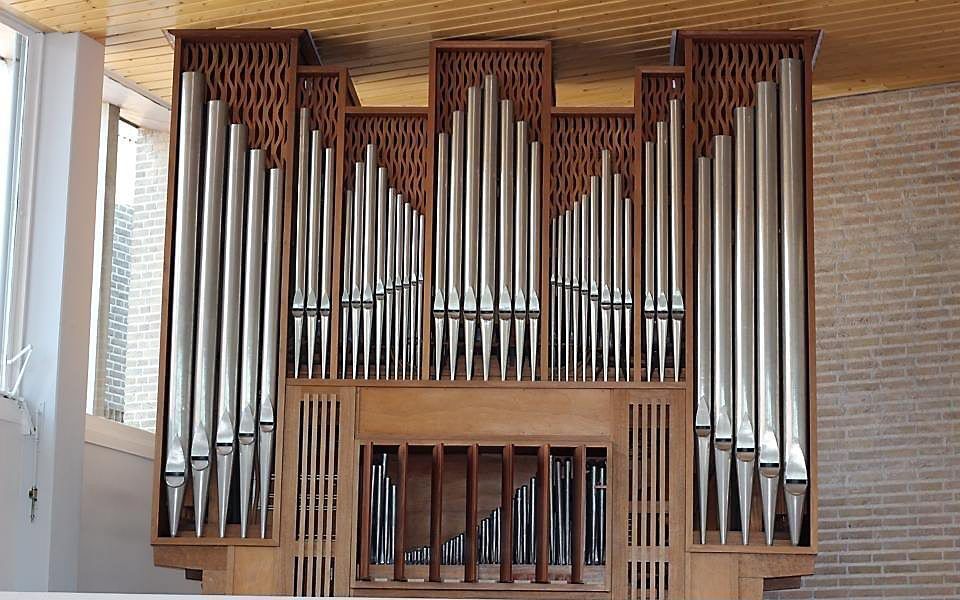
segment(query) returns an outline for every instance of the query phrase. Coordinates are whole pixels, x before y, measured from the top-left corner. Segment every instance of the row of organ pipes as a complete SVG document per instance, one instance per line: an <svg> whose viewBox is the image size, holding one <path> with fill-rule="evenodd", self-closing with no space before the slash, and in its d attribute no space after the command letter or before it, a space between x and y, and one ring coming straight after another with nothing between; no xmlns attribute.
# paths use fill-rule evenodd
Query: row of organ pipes
<svg viewBox="0 0 960 600"><path fill-rule="evenodd" d="M241 124L228 124L228 107L222 100L206 100L207 81L200 72L183 72L180 84L178 145L177 149L171 308L169 338L169 370L163 466L170 536L178 536L188 481L192 480L195 534L203 536L214 458L216 462L220 537L225 537L231 497L235 456L239 447L240 535L246 538L251 505L259 506L260 536L266 537L269 491L273 470L273 448L278 367L280 274L284 176L281 168L268 168L265 150L248 147L247 128Z"/></svg>
<svg viewBox="0 0 960 600"><path fill-rule="evenodd" d="M401 380L419 379L421 366L424 271L423 266L425 217L390 184L387 168L378 165L377 146L367 143L363 162L354 163L352 188L345 191L342 273L340 358L341 378L386 379Z"/></svg>
<svg viewBox="0 0 960 600"><path fill-rule="evenodd" d="M370 563L376 565L393 564L395 560L395 537L398 517L397 512L397 486L388 473L388 456L385 452L371 468L370 538ZM565 457L550 457L549 540L549 565L570 565L573 545L571 526L573 501L575 491L573 461ZM604 459L589 461L586 466L584 509L586 528L584 532L584 565L604 565L606 561L607 466ZM536 516L538 481L536 474L513 491L512 563L518 565L535 564L537 555ZM477 523L477 563L482 564L500 564L501 507L497 507ZM465 565L465 534L460 532L442 542L440 565ZM410 565L428 565L431 561L431 546L418 546L404 551L404 563Z"/></svg>
<svg viewBox="0 0 960 600"><path fill-rule="evenodd" d="M603 382L610 380L611 348L614 381L630 381L633 303L632 284L633 262L633 211L631 199L623 196L623 175L612 172L610 151L605 149L601 155L601 175L591 176L589 193L584 193L572 207L551 219L550 298L555 308L551 312L550 374L553 380L578 381L598 380L598 351Z"/></svg>
<svg viewBox="0 0 960 600"><path fill-rule="evenodd" d="M512 328L516 377L519 381L527 363L531 379L536 379L537 344L539 319L541 152L539 141L529 141L529 124L523 120L515 121L513 101L500 98L496 76L487 74L480 85L468 88L466 110L453 110L451 131L438 134L435 237L433 308L434 377L439 380L446 355L451 380L456 378L460 352L460 333L462 324L466 379L473 379L477 323L479 319L483 380L490 378L495 326L498 322L499 373L503 381L507 377Z"/></svg>
<svg viewBox="0 0 960 600"><path fill-rule="evenodd" d="M777 496L782 483L791 542L800 543L808 481L807 422L807 306L806 301L804 128L802 102L802 61L784 58L778 64L779 81L761 81L755 86L756 106L735 107L733 136L717 135L712 138L713 157L698 157L696 165L697 231L696 298L697 365L695 431L697 439L700 541L706 543L708 494L711 454L715 465L720 541L726 543L730 524L729 505L731 461L735 460L742 543L748 544L755 467L759 472L765 542L774 543Z"/></svg>

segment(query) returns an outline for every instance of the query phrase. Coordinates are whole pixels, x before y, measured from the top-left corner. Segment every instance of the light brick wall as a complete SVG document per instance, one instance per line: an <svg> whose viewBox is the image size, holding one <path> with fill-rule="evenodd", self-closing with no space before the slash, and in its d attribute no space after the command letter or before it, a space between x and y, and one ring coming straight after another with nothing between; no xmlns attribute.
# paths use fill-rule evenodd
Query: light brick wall
<svg viewBox="0 0 960 600"><path fill-rule="evenodd" d="M165 232L167 168L169 137L166 132L141 129L137 145L136 174L134 194L130 251L131 271L129 286L129 301L125 382L124 423L153 431L155 427L159 347L164 236Z"/></svg>
<svg viewBox="0 0 960 600"><path fill-rule="evenodd" d="M960 83L817 102L814 109L817 347L820 513L820 547L815 576L804 579L802 590L768 594L768 598L960 598Z"/></svg>

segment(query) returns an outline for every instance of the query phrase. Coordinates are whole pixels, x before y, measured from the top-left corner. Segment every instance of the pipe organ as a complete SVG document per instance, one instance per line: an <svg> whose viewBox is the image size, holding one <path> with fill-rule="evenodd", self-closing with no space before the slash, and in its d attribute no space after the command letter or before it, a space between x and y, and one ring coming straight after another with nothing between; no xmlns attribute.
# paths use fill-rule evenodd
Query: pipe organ
<svg viewBox="0 0 960 600"><path fill-rule="evenodd" d="M428 107L362 107L346 69L322 65L310 35L299 30L174 30L175 70L152 542L156 564L187 569L209 593L437 597L760 598L764 589L785 589L812 572L817 540L813 281L811 80L820 32L676 32L669 66L637 67L633 108L555 106L549 42L445 41L431 44Z"/></svg>

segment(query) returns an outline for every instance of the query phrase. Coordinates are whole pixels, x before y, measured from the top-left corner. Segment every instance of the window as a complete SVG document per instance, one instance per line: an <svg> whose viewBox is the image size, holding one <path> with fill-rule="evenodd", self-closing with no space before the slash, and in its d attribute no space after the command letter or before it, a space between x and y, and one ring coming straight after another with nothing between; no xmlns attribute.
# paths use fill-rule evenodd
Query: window
<svg viewBox="0 0 960 600"><path fill-rule="evenodd" d="M105 103L102 113L98 218L100 286L94 291L93 312L95 339L88 410L91 414L151 431L155 430L165 216L168 132L141 127L125 119L124 109Z"/></svg>
<svg viewBox="0 0 960 600"><path fill-rule="evenodd" d="M7 26L0 23L0 328L3 352L0 357L4 359L18 353L21 348L15 347L20 337L19 332L13 329L20 321L14 313L17 305L14 282L17 276L17 250L19 242L18 228L21 209L20 202L21 146L26 65L27 37ZM9 373L7 368L0 366L0 389L5 389L13 383L4 380Z"/></svg>

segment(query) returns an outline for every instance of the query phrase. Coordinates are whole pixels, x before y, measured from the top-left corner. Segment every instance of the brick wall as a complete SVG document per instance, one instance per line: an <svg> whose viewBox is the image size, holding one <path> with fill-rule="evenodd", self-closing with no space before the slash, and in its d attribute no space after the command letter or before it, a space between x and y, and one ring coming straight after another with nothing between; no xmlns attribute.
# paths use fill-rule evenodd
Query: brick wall
<svg viewBox="0 0 960 600"><path fill-rule="evenodd" d="M768 594L768 598L960 598L960 83L817 102L814 108L817 352L820 489L820 547L815 576L804 579L802 590Z"/></svg>
<svg viewBox="0 0 960 600"><path fill-rule="evenodd" d="M134 197L131 207L133 211L130 249L131 275L129 283L129 309L127 319L127 347L124 395L124 423L153 431L155 427L159 347L164 235L165 231L167 166L169 137L166 132L141 129L137 143Z"/></svg>

